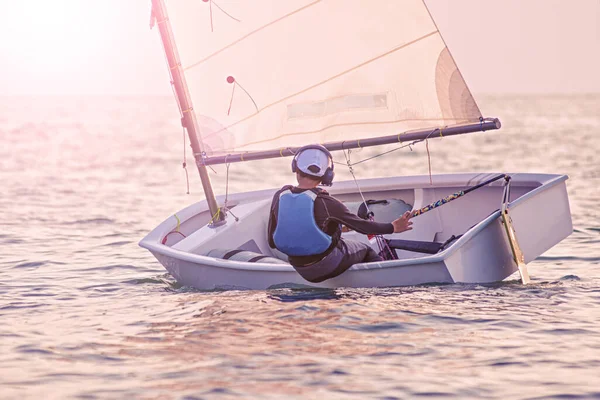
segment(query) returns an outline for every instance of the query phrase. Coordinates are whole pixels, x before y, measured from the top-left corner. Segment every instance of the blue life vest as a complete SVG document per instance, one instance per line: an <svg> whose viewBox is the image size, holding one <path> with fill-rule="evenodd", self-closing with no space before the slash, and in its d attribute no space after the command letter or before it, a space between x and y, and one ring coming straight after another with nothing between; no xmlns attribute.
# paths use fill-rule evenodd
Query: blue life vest
<svg viewBox="0 0 600 400"><path fill-rule="evenodd" d="M279 199L277 225L273 237L274 243L278 249L289 256L305 256L316 255L324 252L328 249L332 242L332 238L324 232L318 227L314 217L314 203L317 196L313 191L307 190L301 193L295 194L288 190L281 192Z"/></svg>

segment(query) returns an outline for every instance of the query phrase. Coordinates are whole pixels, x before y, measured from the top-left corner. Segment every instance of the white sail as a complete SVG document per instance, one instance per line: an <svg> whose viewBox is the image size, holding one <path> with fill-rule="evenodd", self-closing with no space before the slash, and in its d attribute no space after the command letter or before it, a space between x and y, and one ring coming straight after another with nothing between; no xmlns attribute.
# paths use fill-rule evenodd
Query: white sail
<svg viewBox="0 0 600 400"><path fill-rule="evenodd" d="M200 129L202 145L209 156L301 146L310 143L321 143L392 135L415 129L453 125L479 121L481 114L422 0L166 0L167 10Z"/></svg>

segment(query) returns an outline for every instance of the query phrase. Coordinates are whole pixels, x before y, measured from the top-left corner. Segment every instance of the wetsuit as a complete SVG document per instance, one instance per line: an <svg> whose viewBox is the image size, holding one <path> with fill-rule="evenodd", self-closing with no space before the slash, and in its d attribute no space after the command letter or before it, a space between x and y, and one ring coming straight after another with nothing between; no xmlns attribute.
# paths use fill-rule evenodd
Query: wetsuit
<svg viewBox="0 0 600 400"><path fill-rule="evenodd" d="M383 260L369 245L356 241L341 238L342 224L360 233L367 234L392 234L394 229L392 223L381 223L364 220L348 210L346 206L338 200L332 197L322 188L309 189L317 195L314 204L314 216L317 226L324 232L332 238L331 244L327 250L318 254L302 256L289 256L289 262L303 278L311 282L320 282L339 275L356 263L378 261ZM282 192L289 190L293 193L301 193L308 189L302 189L288 185L276 192L271 205L268 229L268 240L271 248L276 248L273 236L277 226L279 207L279 197Z"/></svg>

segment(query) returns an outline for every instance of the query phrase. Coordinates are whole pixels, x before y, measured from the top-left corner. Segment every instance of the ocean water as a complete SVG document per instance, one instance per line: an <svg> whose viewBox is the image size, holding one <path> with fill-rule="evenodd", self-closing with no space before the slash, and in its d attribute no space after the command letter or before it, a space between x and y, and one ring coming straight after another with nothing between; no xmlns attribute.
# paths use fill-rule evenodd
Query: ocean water
<svg viewBox="0 0 600 400"><path fill-rule="evenodd" d="M528 266L533 283L523 287L515 275L504 282L486 285L442 285L373 289L234 291L203 292L179 286L147 251L138 247L137 242L167 216L202 197L197 171L188 167L191 194L186 194L186 174L181 165L185 148L174 99L166 98L0 98L0 399L44 398L233 399L401 399L405 398L568 399L600 398L600 160L600 96L477 96L485 115L502 119L502 130L429 141L432 172L541 172L569 174L568 186L575 233ZM229 172L229 192L280 186L293 180L287 159L232 165ZM358 178L429 173L429 163L423 143L354 167ZM211 173L216 193L224 193L227 182L224 166ZM354 161L393 147L352 151ZM336 168L338 181L351 177L342 167Z"/></svg>

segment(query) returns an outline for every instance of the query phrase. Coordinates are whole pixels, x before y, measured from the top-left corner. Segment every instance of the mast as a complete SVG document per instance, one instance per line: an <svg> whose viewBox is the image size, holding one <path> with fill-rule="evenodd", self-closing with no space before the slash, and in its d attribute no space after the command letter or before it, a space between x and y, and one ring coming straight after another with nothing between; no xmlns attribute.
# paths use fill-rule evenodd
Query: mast
<svg viewBox="0 0 600 400"><path fill-rule="evenodd" d="M210 224L212 226L217 226L225 223L225 214L221 213L214 194L206 166L203 157L204 152L198 138L200 134L199 126L194 112L191 99L175 42L174 37L163 0L152 0L152 12L158 26L174 87L182 116L182 124L187 131L193 151L196 165L200 176L203 188L212 218Z"/></svg>

